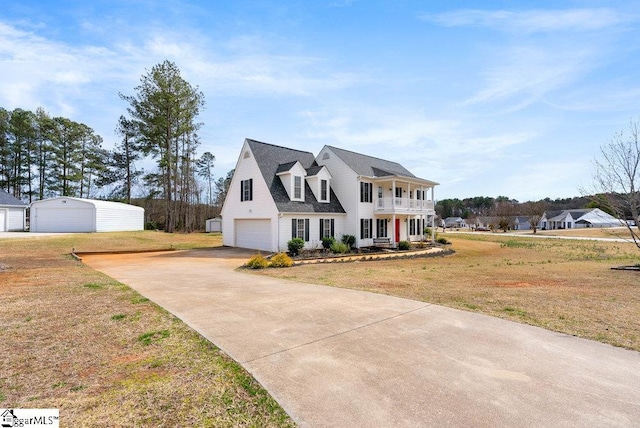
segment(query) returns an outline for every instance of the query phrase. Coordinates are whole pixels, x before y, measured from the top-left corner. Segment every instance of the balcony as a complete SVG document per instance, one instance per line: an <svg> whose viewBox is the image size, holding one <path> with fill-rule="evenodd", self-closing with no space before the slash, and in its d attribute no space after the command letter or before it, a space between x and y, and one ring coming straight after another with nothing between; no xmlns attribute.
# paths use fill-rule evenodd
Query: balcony
<svg viewBox="0 0 640 428"><path fill-rule="evenodd" d="M384 198L377 198L375 212L379 213L422 214L431 215L435 214L434 207L434 202L429 200L419 200L406 198L388 197Z"/></svg>

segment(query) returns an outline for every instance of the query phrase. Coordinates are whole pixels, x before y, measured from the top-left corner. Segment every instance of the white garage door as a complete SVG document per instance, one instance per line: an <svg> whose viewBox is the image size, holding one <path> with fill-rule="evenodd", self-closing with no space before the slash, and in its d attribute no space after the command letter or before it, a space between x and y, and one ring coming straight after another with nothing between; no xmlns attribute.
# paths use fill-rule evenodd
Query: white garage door
<svg viewBox="0 0 640 428"><path fill-rule="evenodd" d="M244 219L242 220L235 220L235 232L236 236L235 245L237 247L254 249L267 251L271 251L271 221L268 219Z"/></svg>
<svg viewBox="0 0 640 428"><path fill-rule="evenodd" d="M31 229L37 232L94 232L95 230L93 215L93 208L82 208L74 207L70 208L48 207L35 207L35 228Z"/></svg>
<svg viewBox="0 0 640 428"><path fill-rule="evenodd" d="M0 209L0 232L2 232L6 231L6 222L7 214L6 216L7 211L3 209Z"/></svg>

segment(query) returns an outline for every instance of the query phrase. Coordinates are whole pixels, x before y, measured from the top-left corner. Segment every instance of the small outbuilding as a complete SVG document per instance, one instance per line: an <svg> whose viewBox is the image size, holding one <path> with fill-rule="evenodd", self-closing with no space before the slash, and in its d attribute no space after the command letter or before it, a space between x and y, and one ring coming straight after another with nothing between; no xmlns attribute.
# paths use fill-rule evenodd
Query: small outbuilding
<svg viewBox="0 0 640 428"><path fill-rule="evenodd" d="M23 231L26 229L26 211L28 207L28 204L23 202L7 192L3 190L0 190L0 232Z"/></svg>
<svg viewBox="0 0 640 428"><path fill-rule="evenodd" d="M127 204L116 202L68 197L59 197L50 199L36 201L31 204L30 217L30 232L100 232L135 231L144 229L144 208Z"/></svg>
<svg viewBox="0 0 640 428"><path fill-rule="evenodd" d="M220 218L212 218L214 219L210 219L206 220L205 231L208 232L222 232L222 219Z"/></svg>

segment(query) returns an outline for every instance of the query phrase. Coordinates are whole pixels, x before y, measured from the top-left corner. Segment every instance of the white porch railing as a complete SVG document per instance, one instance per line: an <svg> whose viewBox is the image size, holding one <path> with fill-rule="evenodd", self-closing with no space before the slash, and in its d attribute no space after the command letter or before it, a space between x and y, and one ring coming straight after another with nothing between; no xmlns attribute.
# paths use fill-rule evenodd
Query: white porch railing
<svg viewBox="0 0 640 428"><path fill-rule="evenodd" d="M404 198L389 197L387 198L377 198L376 207L376 212L402 212L425 213L432 214L434 210L434 202L427 200L419 200Z"/></svg>

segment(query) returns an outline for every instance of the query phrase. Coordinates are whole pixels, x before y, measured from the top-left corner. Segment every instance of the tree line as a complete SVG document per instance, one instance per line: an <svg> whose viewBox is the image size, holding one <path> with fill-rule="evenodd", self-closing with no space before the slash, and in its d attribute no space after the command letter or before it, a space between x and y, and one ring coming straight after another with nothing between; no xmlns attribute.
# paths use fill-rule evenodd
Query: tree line
<svg viewBox="0 0 640 428"><path fill-rule="evenodd" d="M490 216L495 214L496 210L499 206L509 206L514 215L526 215L529 206L534 203L544 205L546 210L550 211L582 208L604 208L595 203L593 197L587 196L579 196L568 198L558 198L554 200L547 198L542 199L538 201L529 201L522 203L517 200L504 196L492 197L480 196L461 199L457 198L443 199L436 203L436 213L442 218L453 217L470 218L480 216Z"/></svg>
<svg viewBox="0 0 640 428"><path fill-rule="evenodd" d="M11 111L0 107L0 188L26 202L60 196L87 198L98 198L141 205L147 209L147 224L169 232L198 230L202 228L206 219L219 214L233 171L215 181L214 175L215 157L210 151L199 155L197 150L201 142L198 133L203 124L196 120L204 106L204 94L182 78L178 67L170 61L163 61L143 75L133 95L119 94L122 100L128 102L127 115L121 115L114 128L119 140L110 151L103 147L103 139L89 126L64 117L52 117L42 108L31 111L18 108ZM155 167L146 170L139 165L150 159L155 161Z"/></svg>
<svg viewBox="0 0 640 428"><path fill-rule="evenodd" d="M29 202L58 195L69 196L89 197L96 194L100 186L104 185L105 160L108 156L108 152L102 148L102 138L88 126L63 117L51 117L42 108L38 108L35 112L21 109L10 111L0 107L0 187L17 198Z"/></svg>

